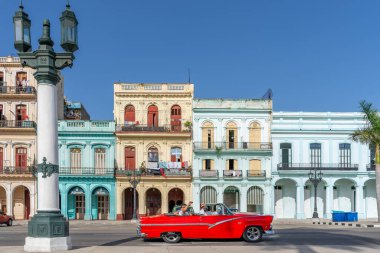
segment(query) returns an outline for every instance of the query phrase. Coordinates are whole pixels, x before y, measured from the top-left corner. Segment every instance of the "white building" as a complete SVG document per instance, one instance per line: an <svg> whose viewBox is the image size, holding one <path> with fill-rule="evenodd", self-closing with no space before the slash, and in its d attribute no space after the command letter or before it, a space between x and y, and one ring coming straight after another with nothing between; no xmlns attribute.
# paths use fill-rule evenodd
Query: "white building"
<svg viewBox="0 0 380 253"><path fill-rule="evenodd" d="M271 202L270 195L265 193L272 189L270 179L272 148L270 141L272 101L259 99L246 100L212 99L193 99L193 139L194 143L193 150L193 197L195 210L199 209L199 203L212 204L224 202L228 206L244 212L269 213L271 209Z"/></svg>
<svg viewBox="0 0 380 253"><path fill-rule="evenodd" d="M318 186L317 195L318 217L331 218L332 210L347 211L357 211L360 218L377 218L375 179L374 167L370 166L371 158L371 152L368 146L352 141L349 134L364 125L363 115L359 113L332 113L326 112L322 113L300 112L274 112L273 117L272 131L273 151L272 178L271 183L274 190L271 194L273 201L271 212L277 218L311 218L314 207L314 188L307 177L311 168L317 167L323 174L322 182Z"/></svg>

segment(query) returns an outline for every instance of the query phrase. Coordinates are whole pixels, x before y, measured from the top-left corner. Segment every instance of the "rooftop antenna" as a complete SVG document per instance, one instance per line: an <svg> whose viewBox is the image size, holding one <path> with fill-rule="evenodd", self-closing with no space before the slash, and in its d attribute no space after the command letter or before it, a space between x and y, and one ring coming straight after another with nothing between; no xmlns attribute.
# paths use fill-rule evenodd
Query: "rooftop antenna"
<svg viewBox="0 0 380 253"><path fill-rule="evenodd" d="M189 67L188 69L188 82L190 85L191 81L191 72Z"/></svg>

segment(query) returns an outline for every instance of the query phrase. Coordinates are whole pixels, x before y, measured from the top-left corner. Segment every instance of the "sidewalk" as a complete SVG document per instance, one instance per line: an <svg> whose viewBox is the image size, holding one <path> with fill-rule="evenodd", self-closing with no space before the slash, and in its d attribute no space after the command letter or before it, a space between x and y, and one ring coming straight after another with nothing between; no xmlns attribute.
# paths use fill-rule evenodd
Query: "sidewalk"
<svg viewBox="0 0 380 253"><path fill-rule="evenodd" d="M276 219L274 220L273 221L273 225L303 225L301 224L308 225L323 225L338 226L359 227L378 228L380 227L380 223L377 222L377 219L366 219L360 220L357 222L332 222L332 220L328 219L320 219L316 220L310 219Z"/></svg>

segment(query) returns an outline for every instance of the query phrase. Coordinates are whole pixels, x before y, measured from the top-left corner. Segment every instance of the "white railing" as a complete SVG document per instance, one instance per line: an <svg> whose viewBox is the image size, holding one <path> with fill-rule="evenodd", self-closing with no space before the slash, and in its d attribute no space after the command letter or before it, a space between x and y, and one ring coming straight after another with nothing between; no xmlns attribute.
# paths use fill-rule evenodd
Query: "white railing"
<svg viewBox="0 0 380 253"><path fill-rule="evenodd" d="M71 121L67 122L67 127L85 127L85 122L77 121Z"/></svg>
<svg viewBox="0 0 380 253"><path fill-rule="evenodd" d="M184 90L185 88L185 86L183 85L168 85L168 90Z"/></svg>
<svg viewBox="0 0 380 253"><path fill-rule="evenodd" d="M20 62L20 58L18 57L0 57L0 63L18 63Z"/></svg>
<svg viewBox="0 0 380 253"><path fill-rule="evenodd" d="M144 89L147 90L160 90L162 89L162 85L144 85Z"/></svg>

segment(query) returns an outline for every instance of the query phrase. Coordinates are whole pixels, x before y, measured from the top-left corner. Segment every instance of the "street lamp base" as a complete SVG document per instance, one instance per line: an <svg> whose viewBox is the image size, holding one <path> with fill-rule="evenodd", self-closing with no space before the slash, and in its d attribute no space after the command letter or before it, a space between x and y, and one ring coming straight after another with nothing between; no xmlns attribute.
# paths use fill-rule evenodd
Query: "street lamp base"
<svg viewBox="0 0 380 253"><path fill-rule="evenodd" d="M44 238L30 237L26 237L24 248L24 251L29 252L47 252L64 251L72 249L72 244L70 235L69 237Z"/></svg>
<svg viewBox="0 0 380 253"><path fill-rule="evenodd" d="M72 248L71 238L69 235L69 224L65 217L58 211L37 211L37 214L32 217L28 224L28 236L25 241L24 250L27 252L50 252L57 251L68 250Z"/></svg>
<svg viewBox="0 0 380 253"><path fill-rule="evenodd" d="M316 212L314 212L312 218L315 219L319 219L318 213Z"/></svg>

